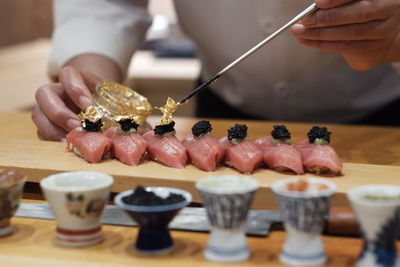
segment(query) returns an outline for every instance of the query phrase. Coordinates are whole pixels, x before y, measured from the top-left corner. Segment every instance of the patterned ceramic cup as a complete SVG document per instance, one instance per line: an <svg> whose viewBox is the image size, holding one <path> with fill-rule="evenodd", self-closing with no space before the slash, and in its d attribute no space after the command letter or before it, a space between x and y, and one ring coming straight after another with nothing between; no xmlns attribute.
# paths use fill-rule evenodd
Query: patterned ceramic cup
<svg viewBox="0 0 400 267"><path fill-rule="evenodd" d="M183 200L173 204L149 206L128 204L123 201L123 198L134 193L134 190L127 190L117 195L114 200L117 206L126 212L132 219L138 223L140 227L135 246L137 251L145 254L149 254L153 255L158 254L165 253L173 249L173 242L168 227L169 224L182 208L190 204L192 197L190 193L181 189L165 187L147 187L146 190L152 192L159 197L166 198L172 193L183 196Z"/></svg>
<svg viewBox="0 0 400 267"><path fill-rule="evenodd" d="M10 224L10 219L15 213L19 205L22 195L24 184L26 180L26 176L16 171L6 170L0 170L0 236L9 235L12 231L12 227Z"/></svg>
<svg viewBox="0 0 400 267"><path fill-rule="evenodd" d="M362 236L364 240L364 244L360 255L357 262L357 266L376 267L380 266L385 267L400 266L400 263L397 258L396 243L400 227L400 186L390 185L365 185L353 189L348 192L348 197L355 212L360 226Z"/></svg>
<svg viewBox="0 0 400 267"><path fill-rule="evenodd" d="M272 189L279 204L287 233L284 245L280 255L281 263L298 266L312 266L322 264L326 262L326 258L323 245L320 237L330 205L330 197L335 193L336 187L334 183L322 178L289 178L279 180L272 184Z"/></svg>
<svg viewBox="0 0 400 267"><path fill-rule="evenodd" d="M204 254L208 260L219 262L234 262L246 260L250 255L245 235L245 226L248 212L255 192L259 186L256 180L244 176L226 175L221 176L211 176L200 180L195 184L203 201L203 205L207 212L208 219L211 225L211 231L207 247Z"/></svg>
<svg viewBox="0 0 400 267"><path fill-rule="evenodd" d="M103 238L101 230L101 217L104 207L108 200L113 178L106 174L95 172L67 172L49 176L40 182L41 187L56 219L57 223L56 238L58 244L66 246L85 246L94 244L100 242Z"/></svg>

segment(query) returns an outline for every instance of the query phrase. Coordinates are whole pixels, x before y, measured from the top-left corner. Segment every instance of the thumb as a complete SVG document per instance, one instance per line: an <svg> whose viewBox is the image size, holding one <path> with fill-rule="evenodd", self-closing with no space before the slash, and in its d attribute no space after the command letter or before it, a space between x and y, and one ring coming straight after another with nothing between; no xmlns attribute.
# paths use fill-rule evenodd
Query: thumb
<svg viewBox="0 0 400 267"><path fill-rule="evenodd" d="M78 107L82 109L86 109L91 103L91 93L84 79L79 71L72 67L68 66L61 69L59 75L59 80L64 88L66 93L70 98Z"/></svg>

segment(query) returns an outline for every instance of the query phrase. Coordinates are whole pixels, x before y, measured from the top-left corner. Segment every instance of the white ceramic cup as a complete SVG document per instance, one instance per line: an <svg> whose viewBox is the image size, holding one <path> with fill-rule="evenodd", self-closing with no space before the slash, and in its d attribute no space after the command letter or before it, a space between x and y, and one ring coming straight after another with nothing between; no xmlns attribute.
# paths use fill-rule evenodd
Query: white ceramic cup
<svg viewBox="0 0 400 267"><path fill-rule="evenodd" d="M272 189L278 201L284 222L285 228L287 234L285 240L280 256L280 261L285 264L296 266L312 266L324 264L327 260L320 235L323 229L325 219L329 211L330 203L330 197L336 192L336 185L332 182L322 178L303 178L309 185L308 190L302 191L294 191L288 189L288 184L299 182L299 177L292 178L280 179L272 184ZM318 189L318 186L324 186L324 189Z"/></svg>
<svg viewBox="0 0 400 267"><path fill-rule="evenodd" d="M359 257L357 261L356 265L360 267L373 267L396 266L400 266L400 261L397 256L396 241L399 233L400 225L400 186L396 185L376 185L370 184L351 189L347 194L360 225L361 233L364 243Z"/></svg>
<svg viewBox="0 0 400 267"><path fill-rule="evenodd" d="M200 195L203 200L203 205L207 212L207 216L211 226L211 232L208 240L208 244L204 254L208 260L218 262L236 262L243 261L249 258L250 254L245 234L245 228L248 212L255 192L259 186L258 182L254 179L243 176L235 175L222 175L220 176L211 176L200 180L196 183L196 187L199 191Z"/></svg>
<svg viewBox="0 0 400 267"><path fill-rule="evenodd" d="M43 179L40 183L41 187L55 217L57 222L56 239L58 244L66 246L85 246L95 244L103 240L101 229L101 215L108 200L111 187L113 180L112 176L103 173L93 172L67 172L53 175Z"/></svg>

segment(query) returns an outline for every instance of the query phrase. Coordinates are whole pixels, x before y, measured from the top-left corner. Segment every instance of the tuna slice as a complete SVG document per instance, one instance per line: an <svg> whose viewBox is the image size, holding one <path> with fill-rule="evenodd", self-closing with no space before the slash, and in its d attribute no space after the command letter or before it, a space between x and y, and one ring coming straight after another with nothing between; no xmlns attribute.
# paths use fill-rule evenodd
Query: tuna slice
<svg viewBox="0 0 400 267"><path fill-rule="evenodd" d="M237 144L231 144L227 137L224 137L219 140L221 144L225 147L227 147L226 152L226 162L228 165L233 167L239 171L245 174L251 174L259 165L262 161L262 152L253 142L245 140L241 141Z"/></svg>
<svg viewBox="0 0 400 267"><path fill-rule="evenodd" d="M339 158L337 154L331 146L327 145L320 145L309 143L308 138L295 144L294 147L300 152L302 159L304 169L308 172L319 174L340 175L342 170L342 163Z"/></svg>
<svg viewBox="0 0 400 267"><path fill-rule="evenodd" d="M256 140L255 139L255 143L263 153L263 160L266 165L270 168L279 171L291 171L297 174L303 174L304 172L302 162L301 155L292 145L282 142L275 144L271 142L271 136L263 137Z"/></svg>
<svg viewBox="0 0 400 267"><path fill-rule="evenodd" d="M116 127L111 127L103 133L108 136L112 140L115 157L119 159L123 163L132 166L138 166L145 152L147 147L147 143L142 136L136 133L118 133Z"/></svg>
<svg viewBox="0 0 400 267"><path fill-rule="evenodd" d="M219 163L222 161L225 155L225 149L218 141L215 137L211 136L195 137L191 134L182 141L185 147L192 163L194 165L200 169L206 171L214 171Z"/></svg>
<svg viewBox="0 0 400 267"><path fill-rule="evenodd" d="M271 137L269 136L264 136L266 137L261 137L255 140L254 142L260 150L264 153L266 149L272 145L271 141Z"/></svg>
<svg viewBox="0 0 400 267"><path fill-rule="evenodd" d="M78 127L68 133L66 137L67 141L67 147L68 151L72 151L83 158L87 161L91 163L96 163L100 162L104 158L109 158L109 153L112 147L112 141L106 136L100 132L94 132L83 130L82 128Z"/></svg>
<svg viewBox="0 0 400 267"><path fill-rule="evenodd" d="M155 135L153 131L150 131L143 135L143 138L147 141L148 145L147 149L152 159L161 163L167 166L177 168L183 168L186 166L188 159L186 149L182 143L174 136L163 136Z"/></svg>

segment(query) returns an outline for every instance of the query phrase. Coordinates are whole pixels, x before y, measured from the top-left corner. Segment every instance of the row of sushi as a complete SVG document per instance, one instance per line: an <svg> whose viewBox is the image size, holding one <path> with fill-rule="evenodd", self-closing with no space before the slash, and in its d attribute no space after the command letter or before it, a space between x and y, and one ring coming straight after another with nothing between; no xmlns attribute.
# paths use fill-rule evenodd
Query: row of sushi
<svg viewBox="0 0 400 267"><path fill-rule="evenodd" d="M135 122L133 117L121 116L115 120L118 126L109 128L103 132L101 118L94 121L83 119L82 126L71 131L67 136L67 149L74 152L90 163L97 163L106 158L115 157L125 164L133 166L138 165L149 157L153 160L174 168L185 168L189 161L198 168L205 171L213 171L220 165L225 164L234 168L242 173L250 174L256 169L264 165L271 169L283 172L287 171L302 175L305 171L313 173L332 175L340 175L342 170L342 163L333 148L329 145L330 135L326 127L313 127L308 133L308 138L292 145L290 131L283 125L276 125L270 135L259 138L253 142L247 139L247 126L243 124L237 124L228 130L228 134L219 140L211 134L212 127L209 121L203 120L196 123L192 128L192 133L181 141L175 136L174 121L156 126L142 135L138 133L139 124Z"/></svg>

